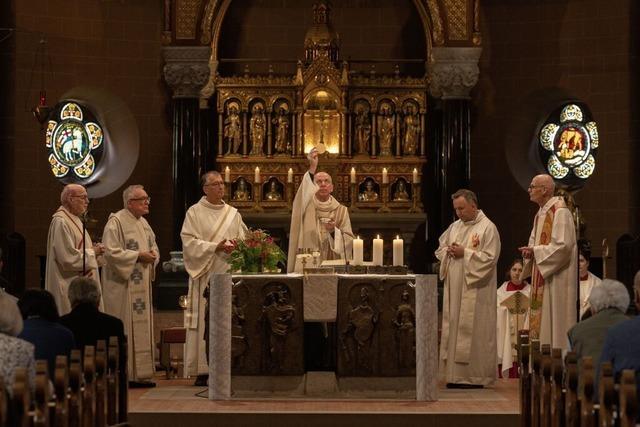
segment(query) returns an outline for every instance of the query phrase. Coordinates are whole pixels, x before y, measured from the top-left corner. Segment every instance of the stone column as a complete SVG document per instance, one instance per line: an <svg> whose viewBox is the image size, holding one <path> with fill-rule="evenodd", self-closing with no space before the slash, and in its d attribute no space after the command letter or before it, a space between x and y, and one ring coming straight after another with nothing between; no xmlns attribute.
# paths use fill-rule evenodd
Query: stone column
<svg viewBox="0 0 640 427"><path fill-rule="evenodd" d="M430 91L433 96L441 99L442 126L435 141L435 156L429 159L429 175L434 178L434 182L425 182L431 203L427 208L430 230L434 230L430 238L436 239L454 218L450 195L460 188L468 188L470 183L470 92L477 82L479 73L478 62L481 51L481 47L434 47L431 52L431 59L428 65L430 77Z"/></svg>
<svg viewBox="0 0 640 427"><path fill-rule="evenodd" d="M214 140L212 123L215 119L209 110L200 110L199 105L200 91L209 80L210 72L209 61L210 47L180 47L170 46L162 48L165 63L163 71L165 80L172 91L172 157L173 223L174 248L181 248L180 231L186 210L200 195L199 177L205 171L211 169L216 149L210 142Z"/></svg>

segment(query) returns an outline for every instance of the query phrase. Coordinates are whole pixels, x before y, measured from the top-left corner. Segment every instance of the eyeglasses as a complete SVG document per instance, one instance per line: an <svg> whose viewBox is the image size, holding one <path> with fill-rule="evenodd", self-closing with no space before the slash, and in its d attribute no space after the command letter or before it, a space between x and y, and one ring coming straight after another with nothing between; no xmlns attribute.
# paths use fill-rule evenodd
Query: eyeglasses
<svg viewBox="0 0 640 427"><path fill-rule="evenodd" d="M544 188L544 186L542 185L530 185L528 188L528 190L532 190L538 188Z"/></svg>
<svg viewBox="0 0 640 427"><path fill-rule="evenodd" d="M71 198L75 198L80 199L87 201L89 200L89 199L88 195L73 195L69 197Z"/></svg>
<svg viewBox="0 0 640 427"><path fill-rule="evenodd" d="M224 186L224 182L214 182L212 183L208 183L204 185L204 187L211 186L218 186L216 187Z"/></svg>
<svg viewBox="0 0 640 427"><path fill-rule="evenodd" d="M151 197L140 197L138 198L133 198L128 200L133 201L146 201L148 203L152 202L151 201Z"/></svg>

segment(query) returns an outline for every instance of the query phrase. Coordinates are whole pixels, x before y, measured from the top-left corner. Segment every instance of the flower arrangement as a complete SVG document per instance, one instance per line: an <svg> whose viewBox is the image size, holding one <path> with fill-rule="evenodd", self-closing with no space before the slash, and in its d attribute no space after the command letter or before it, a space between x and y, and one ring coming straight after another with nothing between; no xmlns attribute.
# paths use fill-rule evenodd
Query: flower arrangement
<svg viewBox="0 0 640 427"><path fill-rule="evenodd" d="M231 241L232 247L229 260L230 268L230 272L247 272L251 273L260 272L279 272L278 263L285 265L286 258L284 253L280 247L274 243L273 238L265 231L260 229L250 230L242 240L235 240Z"/></svg>

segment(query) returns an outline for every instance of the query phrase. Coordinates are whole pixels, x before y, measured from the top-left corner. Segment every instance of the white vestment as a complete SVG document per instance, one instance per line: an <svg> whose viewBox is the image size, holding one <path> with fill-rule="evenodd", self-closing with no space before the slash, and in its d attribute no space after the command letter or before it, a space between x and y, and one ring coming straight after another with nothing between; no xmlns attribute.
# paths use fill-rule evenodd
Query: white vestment
<svg viewBox="0 0 640 427"><path fill-rule="evenodd" d="M576 295L577 257L575 228L572 214L560 197L553 197L537 212L528 245L533 248L533 258L526 259L521 277L523 279L531 276L531 295L530 334L534 339L538 333L541 345L550 344L552 348L569 349L567 337L568 330L576 323ZM537 321L534 312L539 296L543 296L540 317ZM543 280L542 291L536 292L536 276Z"/></svg>
<svg viewBox="0 0 640 427"><path fill-rule="evenodd" d="M87 230L84 230L85 239L83 243L82 237L83 225L80 218L61 206L54 214L48 231L46 269L45 288L53 295L60 315L64 315L70 312L71 308L68 296L68 286L74 278L83 276L83 259L85 271L92 273L89 277L95 280L100 289L100 279L98 271L98 261L94 251L92 241ZM102 309L102 298L99 305Z"/></svg>
<svg viewBox="0 0 640 427"><path fill-rule="evenodd" d="M208 370L204 337L205 325L205 301L203 294L213 273L226 273L229 269L226 253L216 250L217 245L223 240L242 239L247 229L239 212L234 208L224 203L215 206L207 201L203 196L200 201L189 208L186 214L181 233L185 268L189 276L189 288L184 323L187 329L185 351L185 376L208 374Z"/></svg>
<svg viewBox="0 0 640 427"><path fill-rule="evenodd" d="M128 209L124 209L110 215L105 227L102 240L105 247L105 265L102 270L102 281L105 312L122 320L128 340L128 369L129 379L133 381L147 380L153 378L154 366L153 310L152 301L152 283L155 278L155 268L158 262L158 257L154 264L143 264L138 261L139 253L151 251L159 254L154 233L145 218L136 218Z"/></svg>
<svg viewBox="0 0 640 427"><path fill-rule="evenodd" d="M499 233L494 225L481 210L474 220L465 222L457 219L440 237L436 256L440 261L440 277L444 282L443 314L440 353L440 375L448 383L458 383L484 385L490 385L496 377L496 266L501 246ZM464 247L464 256L460 258L452 258L447 255L447 247L454 243Z"/></svg>
<svg viewBox="0 0 640 427"><path fill-rule="evenodd" d="M526 328L528 316L528 306L524 307L527 311L524 315L519 315L511 314L507 308L502 303L517 292L520 292L529 299L531 286L527 283L520 291L507 291L509 281L503 283L497 291L497 358L498 356L497 364L502 366L503 377L508 377L507 371L513 366L514 358L517 353L514 346L517 344L517 335L518 331Z"/></svg>
<svg viewBox="0 0 640 427"><path fill-rule="evenodd" d="M321 202L315 197L318 187L313 181L308 171L303 177L293 202L291 224L289 238L287 272L295 271L296 256L299 249L306 250L318 251L322 260L344 259L346 254L347 259L352 259L352 244L353 236L348 209L331 196L327 202ZM333 235L325 230L323 221L328 219L336 221Z"/></svg>
<svg viewBox="0 0 640 427"><path fill-rule="evenodd" d="M580 318L590 309L590 305L588 299L593 288L601 284L601 279L594 275L590 272L587 272L587 276L586 280L580 280L580 297L581 303L580 314Z"/></svg>

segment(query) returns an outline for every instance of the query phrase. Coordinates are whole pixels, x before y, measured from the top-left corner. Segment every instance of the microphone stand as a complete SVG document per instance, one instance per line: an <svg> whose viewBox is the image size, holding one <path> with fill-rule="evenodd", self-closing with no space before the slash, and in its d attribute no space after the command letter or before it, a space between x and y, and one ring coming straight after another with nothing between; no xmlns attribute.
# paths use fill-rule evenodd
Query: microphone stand
<svg viewBox="0 0 640 427"><path fill-rule="evenodd" d="M342 239L343 252L345 263L345 273L348 273L349 267L349 263L346 252L346 248L345 235L354 238L354 234L344 231L337 227L334 228L339 231L343 234Z"/></svg>
<svg viewBox="0 0 640 427"><path fill-rule="evenodd" d="M86 247L85 249L86 241L85 235L86 233L86 211L79 217L81 218L82 226L82 252L83 250L82 257L82 275L85 276L86 274Z"/></svg>

